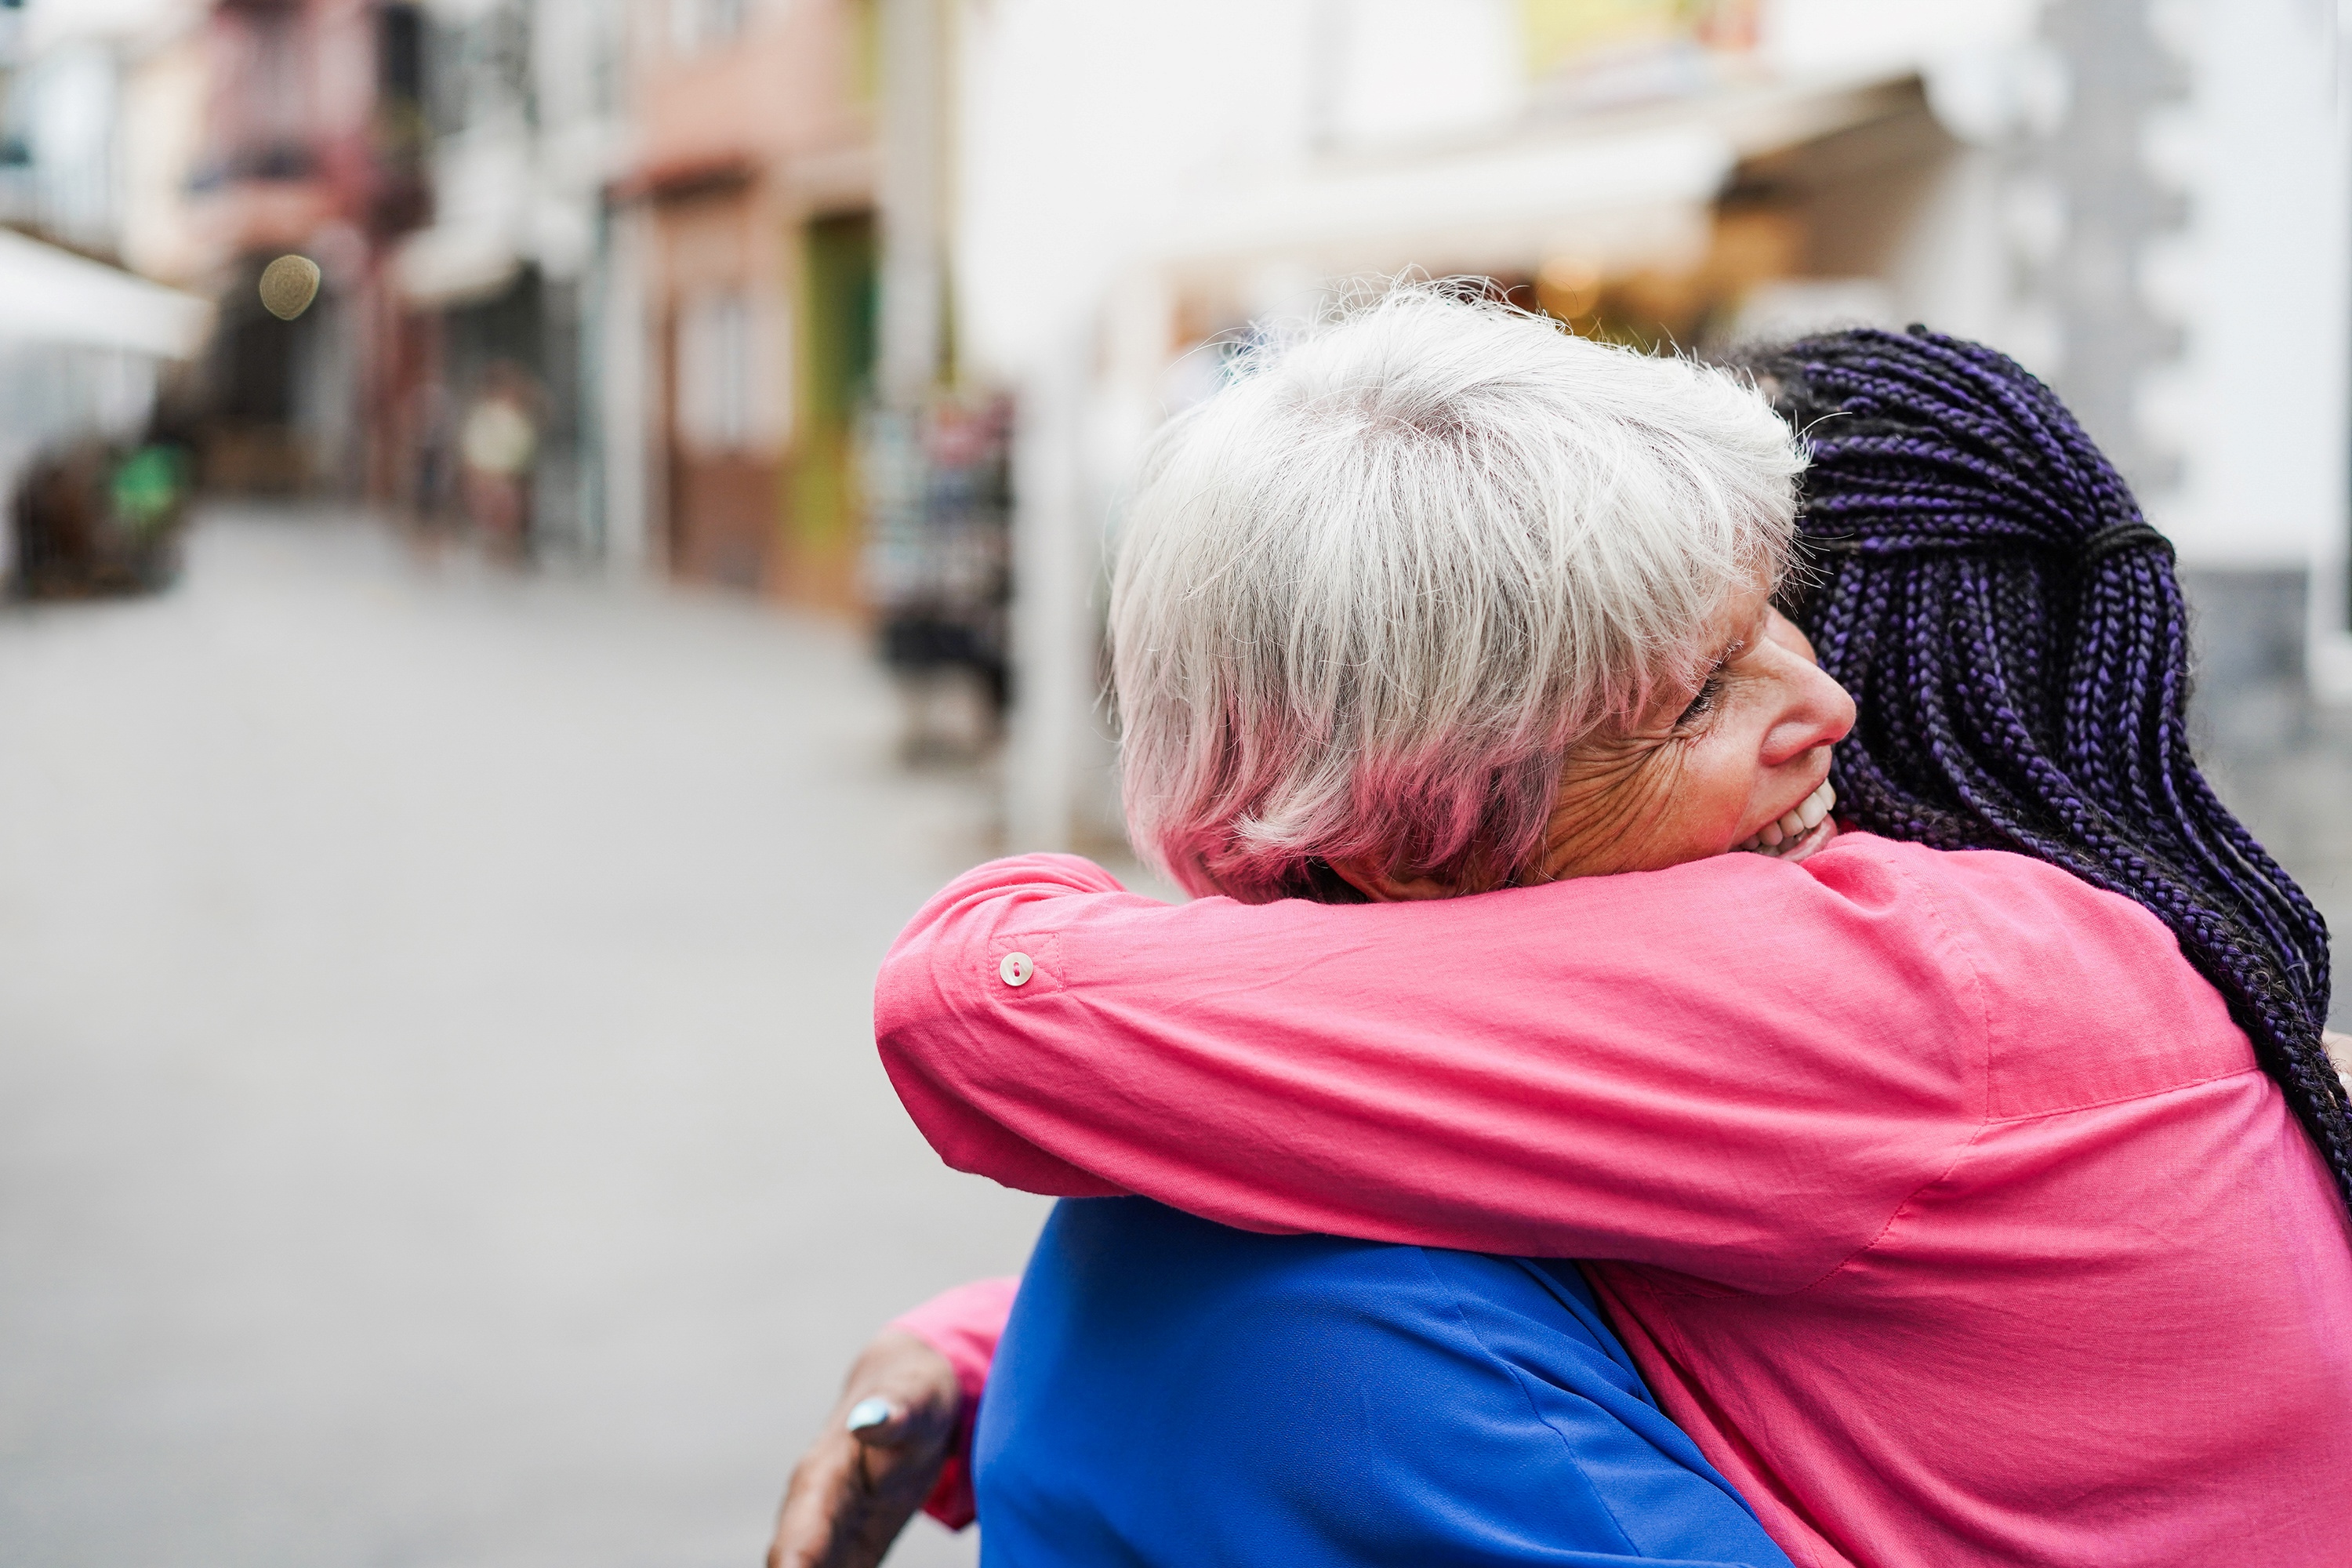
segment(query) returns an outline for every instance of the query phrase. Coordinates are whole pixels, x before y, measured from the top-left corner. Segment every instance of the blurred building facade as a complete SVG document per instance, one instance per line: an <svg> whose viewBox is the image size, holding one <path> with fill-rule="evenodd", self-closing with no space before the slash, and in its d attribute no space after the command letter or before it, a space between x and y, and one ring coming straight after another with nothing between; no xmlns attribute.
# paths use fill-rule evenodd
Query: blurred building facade
<svg viewBox="0 0 2352 1568"><path fill-rule="evenodd" d="M100 0L0 5L8 89L0 129L0 217L215 298L221 316L194 389L209 480L226 489L367 495L433 524L497 522L519 552L567 552L841 610L862 608L869 491L926 492L933 444L960 494L971 492L973 431L1002 431L1001 404L926 435L945 349L942 162L948 0ZM310 255L324 273L319 300L293 323L264 311L255 284L270 259ZM875 434L886 314L899 321L896 400L912 421ZM885 269L895 268L897 310L883 310Z"/></svg>
<svg viewBox="0 0 2352 1568"><path fill-rule="evenodd" d="M415 132L420 89L414 43L423 26L419 7L365 0L216 0L205 17L200 159L186 181L194 228L210 248L208 268L222 315L206 369L204 458L207 480L222 488L289 493L314 487L357 492L380 477L388 456L379 435L395 305L387 265L398 237L425 217L429 199L423 139ZM293 251L314 258L324 274L319 299L299 320L283 322L261 308L257 281L269 260Z"/></svg>
<svg viewBox="0 0 2352 1568"><path fill-rule="evenodd" d="M1151 16L1067 0L1005 0L967 16L960 63L956 318L970 371L1019 389L1016 664L1022 685L1007 780L1013 837L1023 846L1065 844L1113 830L1107 731L1095 710L1104 543L1142 442L1162 417L1218 384L1220 335L1316 309L1335 283L1407 272L1484 275L1581 331L1700 351L1834 324L1921 322L2000 345L2053 381L2125 468L2153 519L2175 539L2206 616L2208 710L2284 731L2306 691L2352 697L2352 592L2346 587L2351 191L2333 16L2288 0L1462 0L1437 12L1411 0L1196 5L1180 35Z"/></svg>
<svg viewBox="0 0 2352 1568"><path fill-rule="evenodd" d="M621 0L438 0L429 6L386 13L384 68L411 90L401 133L418 146L430 211L399 237L388 268L395 318L379 403L388 453L372 486L430 524L468 521L509 552L599 557L609 548L612 520L602 405L605 320L628 303L618 296L605 214L605 187L629 153L626 10Z"/></svg>
<svg viewBox="0 0 2352 1568"><path fill-rule="evenodd" d="M877 7L861 0L649 0L634 13L637 158L616 193L618 224L642 286L643 429L648 443L643 511L648 551L687 578L740 584L807 605L845 607L856 603L860 517L856 456L856 419L873 384L878 278L877 83L880 68Z"/></svg>
<svg viewBox="0 0 2352 1568"><path fill-rule="evenodd" d="M2209 706L2253 741L2294 726L2309 695L2351 698L2352 179L2335 15L2292 0L1207 0L1176 11L1076 0L37 0L1 6L0 219L215 298L221 317L200 377L210 475L240 489L336 488L504 531L519 552L567 552L879 618L886 652L909 672L960 668L1015 710L1006 796L1015 840L1059 844L1113 825L1097 694L1105 541L1141 445L1161 418L1218 384L1222 336L1314 309L1335 283L1419 272L1480 274L1582 331L1698 350L1842 321L1920 321L2000 345L2053 381L2127 472L2208 606ZM320 302L290 325L260 311L253 279L281 251L312 255L326 274Z"/></svg>
<svg viewBox="0 0 2352 1568"><path fill-rule="evenodd" d="M0 147L0 207L7 219L218 300L218 323L186 395L209 482L230 490L368 495L432 517L467 511L465 418L489 393L505 398L528 428L512 489L526 503L511 521L519 546L597 552L604 543L604 466L595 422L596 320L611 291L603 271L605 186L626 150L620 0L110 0L88 5L34 0L19 30ZM319 299L296 321L263 310L256 287L262 268L287 252L310 256L323 273Z"/></svg>

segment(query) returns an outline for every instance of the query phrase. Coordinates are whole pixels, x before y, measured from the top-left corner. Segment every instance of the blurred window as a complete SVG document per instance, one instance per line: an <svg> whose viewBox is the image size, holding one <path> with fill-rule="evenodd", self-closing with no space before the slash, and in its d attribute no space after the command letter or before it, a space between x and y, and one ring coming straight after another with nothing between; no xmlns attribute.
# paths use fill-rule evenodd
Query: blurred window
<svg viewBox="0 0 2352 1568"><path fill-rule="evenodd" d="M532 18L528 5L496 3L467 19L450 17L426 20L427 45L423 51L422 78L434 130L443 135L455 134L519 111L528 124L537 122L536 80L532 69Z"/></svg>
<svg viewBox="0 0 2352 1568"><path fill-rule="evenodd" d="M381 90L385 96L417 104L425 98L425 22L420 7L413 4L394 4L384 6L379 16L380 43L379 64Z"/></svg>
<svg viewBox="0 0 2352 1568"><path fill-rule="evenodd" d="M375 117L379 143L388 167L411 171L423 163L431 132L426 118L426 21L420 6L412 3L385 5L378 14L378 97Z"/></svg>
<svg viewBox="0 0 2352 1568"><path fill-rule="evenodd" d="M758 369L752 308L747 296L739 289L709 290L689 297L681 313L677 342L677 433L688 446L708 451L739 451L754 444L759 426Z"/></svg>
<svg viewBox="0 0 2352 1568"><path fill-rule="evenodd" d="M277 13L260 13L256 19L250 82L256 122L271 142L299 142L305 130L303 62L295 29L295 17Z"/></svg>
<svg viewBox="0 0 2352 1568"><path fill-rule="evenodd" d="M591 13L589 47L591 51L591 109L599 115L610 115L623 108L625 77L624 70L625 26L618 7L607 2Z"/></svg>
<svg viewBox="0 0 2352 1568"><path fill-rule="evenodd" d="M689 58L732 42L741 32L748 16L749 0L670 0L669 14L672 50L678 58Z"/></svg>
<svg viewBox="0 0 2352 1568"><path fill-rule="evenodd" d="M309 61L297 12L237 7L222 13L219 73L215 89L216 111L210 128L212 150L199 183L209 184L221 179L292 179L309 175L314 164L307 141L310 130Z"/></svg>

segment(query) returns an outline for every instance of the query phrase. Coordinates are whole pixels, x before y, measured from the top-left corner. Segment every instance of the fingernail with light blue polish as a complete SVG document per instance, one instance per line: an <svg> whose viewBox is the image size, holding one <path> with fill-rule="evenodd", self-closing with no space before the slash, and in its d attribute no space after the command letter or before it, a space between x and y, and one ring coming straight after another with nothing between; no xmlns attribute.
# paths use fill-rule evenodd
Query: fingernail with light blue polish
<svg viewBox="0 0 2352 1568"><path fill-rule="evenodd" d="M846 1428L855 1434L886 1424L898 1414L892 1402L878 1396L863 1399L853 1406L846 1418Z"/></svg>

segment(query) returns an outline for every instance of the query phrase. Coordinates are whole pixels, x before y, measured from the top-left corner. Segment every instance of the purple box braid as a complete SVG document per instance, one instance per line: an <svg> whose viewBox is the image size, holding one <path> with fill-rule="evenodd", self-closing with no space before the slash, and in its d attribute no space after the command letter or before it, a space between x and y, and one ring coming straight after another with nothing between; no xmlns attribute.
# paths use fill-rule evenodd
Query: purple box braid
<svg viewBox="0 0 2352 1568"><path fill-rule="evenodd" d="M2188 616L2166 540L2147 524L2123 480L2047 386L2000 353L1914 327L1907 334L1851 330L1757 353L1747 363L1812 447L1800 534L1802 563L1786 595L1829 672L1856 699L1861 719L1832 766L1840 812L1873 832L1948 848L1995 848L2032 855L2144 905L2175 933L2186 956L2220 991L2352 1201L2352 1112L2320 1040L2331 986L2326 925L2302 890L2221 804L2191 758L2184 721L2189 691Z"/></svg>

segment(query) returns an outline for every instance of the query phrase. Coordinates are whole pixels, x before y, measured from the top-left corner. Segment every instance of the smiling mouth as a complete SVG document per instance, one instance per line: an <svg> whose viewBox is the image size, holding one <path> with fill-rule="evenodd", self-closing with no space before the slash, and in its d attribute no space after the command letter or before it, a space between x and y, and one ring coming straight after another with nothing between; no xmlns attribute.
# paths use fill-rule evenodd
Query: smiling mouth
<svg viewBox="0 0 2352 1568"><path fill-rule="evenodd" d="M1734 847L1739 851L1752 852L1782 858L1801 858L1824 845L1836 832L1830 815L1837 799L1833 789L1826 780L1795 807Z"/></svg>

